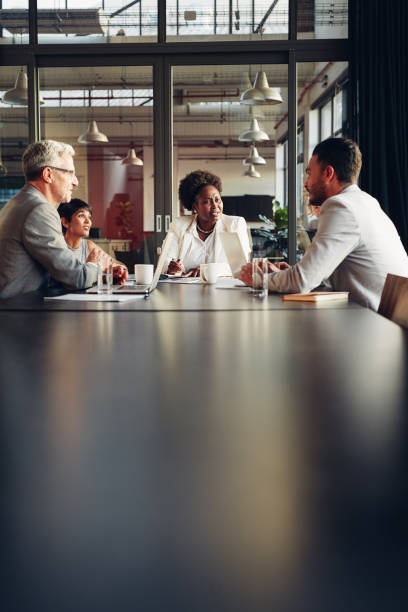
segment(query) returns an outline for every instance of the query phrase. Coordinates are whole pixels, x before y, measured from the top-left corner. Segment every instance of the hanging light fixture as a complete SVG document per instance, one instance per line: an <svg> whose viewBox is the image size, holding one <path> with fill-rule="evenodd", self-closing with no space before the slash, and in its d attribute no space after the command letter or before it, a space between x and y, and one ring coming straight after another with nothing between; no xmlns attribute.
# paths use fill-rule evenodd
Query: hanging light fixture
<svg viewBox="0 0 408 612"><path fill-rule="evenodd" d="M135 149L130 147L126 156L122 161L121 164L124 165L128 165L143 166L143 161L139 158L136 156Z"/></svg>
<svg viewBox="0 0 408 612"><path fill-rule="evenodd" d="M239 137L239 141L243 142L264 141L269 140L269 137L267 133L260 129L257 119L252 119L250 124L250 128L242 133Z"/></svg>
<svg viewBox="0 0 408 612"><path fill-rule="evenodd" d="M247 158L242 161L243 165L266 165L266 162L264 158L259 155L255 145L251 145L250 150L250 154Z"/></svg>
<svg viewBox="0 0 408 612"><path fill-rule="evenodd" d="M10 89L4 93L2 98L2 102L6 104L22 106L28 106L28 85L27 76L23 68L21 68L18 73L16 79L14 88ZM44 100L40 96L39 101L40 104L44 104Z"/></svg>
<svg viewBox="0 0 408 612"><path fill-rule="evenodd" d="M241 103L247 105L270 104L278 104L283 101L279 92L274 88L269 87L269 86L265 71L259 71L256 75L253 87L248 89L242 93L240 100Z"/></svg>
<svg viewBox="0 0 408 612"><path fill-rule="evenodd" d="M101 142L108 142L108 137L104 134L99 131L95 120L90 120L87 130L78 137L77 142L81 144L91 144Z"/></svg>
<svg viewBox="0 0 408 612"><path fill-rule="evenodd" d="M256 170L254 166L252 164L248 166L248 167L243 174L243 176L247 176L253 178L259 178L261 177L260 173Z"/></svg>

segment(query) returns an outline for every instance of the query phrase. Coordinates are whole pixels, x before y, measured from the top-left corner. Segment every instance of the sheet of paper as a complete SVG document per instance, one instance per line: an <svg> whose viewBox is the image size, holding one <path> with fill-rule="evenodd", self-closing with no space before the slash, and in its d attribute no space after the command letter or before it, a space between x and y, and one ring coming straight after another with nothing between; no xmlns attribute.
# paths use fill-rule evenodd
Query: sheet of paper
<svg viewBox="0 0 408 612"><path fill-rule="evenodd" d="M246 286L241 280L234 278L220 278L217 280L216 287L218 289L241 289L246 287Z"/></svg>
<svg viewBox="0 0 408 612"><path fill-rule="evenodd" d="M73 301L82 302L80 301L97 302L123 302L131 300L140 299L144 299L145 295L134 295L128 294L124 295L112 294L84 294L74 293L72 294L67 294L59 296L48 297L44 297L44 301L52 300Z"/></svg>
<svg viewBox="0 0 408 612"><path fill-rule="evenodd" d="M168 278L164 279L162 279L158 282L163 283L184 284L198 284L202 282L200 278L198 277L173 277L172 279Z"/></svg>

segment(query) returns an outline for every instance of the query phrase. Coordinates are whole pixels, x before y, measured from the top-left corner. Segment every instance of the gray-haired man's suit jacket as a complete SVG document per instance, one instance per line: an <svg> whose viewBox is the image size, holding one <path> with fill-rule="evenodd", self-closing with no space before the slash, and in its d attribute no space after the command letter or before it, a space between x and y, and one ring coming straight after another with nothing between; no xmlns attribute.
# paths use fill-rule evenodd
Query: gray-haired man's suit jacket
<svg viewBox="0 0 408 612"><path fill-rule="evenodd" d="M55 207L49 203L41 192L31 185L25 185L4 207L0 212L0 297L4 298L39 289L46 283L50 276L70 289L80 289L89 287L97 280L97 266L90 264L82 264L68 248L62 233L60 217Z"/></svg>

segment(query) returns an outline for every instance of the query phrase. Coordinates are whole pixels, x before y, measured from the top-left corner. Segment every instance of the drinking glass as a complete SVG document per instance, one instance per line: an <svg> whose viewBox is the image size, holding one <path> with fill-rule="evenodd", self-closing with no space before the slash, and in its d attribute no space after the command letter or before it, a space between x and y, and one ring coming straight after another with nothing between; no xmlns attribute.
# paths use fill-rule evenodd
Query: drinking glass
<svg viewBox="0 0 408 612"><path fill-rule="evenodd" d="M109 261L105 266L104 270L102 266L98 261L98 267L97 288L98 294L112 294L113 274L113 268L112 261Z"/></svg>
<svg viewBox="0 0 408 612"><path fill-rule="evenodd" d="M252 295L259 297L265 297L268 293L268 262L267 258L253 258L252 263L252 276L253 284Z"/></svg>

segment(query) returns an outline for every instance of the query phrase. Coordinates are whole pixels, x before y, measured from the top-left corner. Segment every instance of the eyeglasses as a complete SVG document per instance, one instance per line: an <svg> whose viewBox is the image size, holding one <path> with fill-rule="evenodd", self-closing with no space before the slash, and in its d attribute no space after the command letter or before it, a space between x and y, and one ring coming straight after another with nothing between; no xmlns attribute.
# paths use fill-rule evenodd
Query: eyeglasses
<svg viewBox="0 0 408 612"><path fill-rule="evenodd" d="M62 168L50 166L46 166L49 167L51 169L52 169L73 175L75 174L75 171L73 170Z"/></svg>

